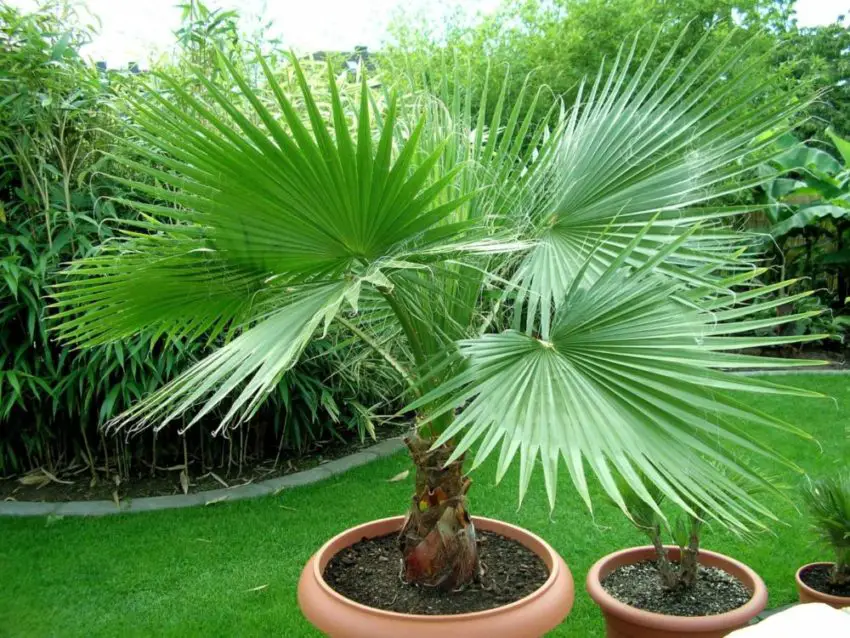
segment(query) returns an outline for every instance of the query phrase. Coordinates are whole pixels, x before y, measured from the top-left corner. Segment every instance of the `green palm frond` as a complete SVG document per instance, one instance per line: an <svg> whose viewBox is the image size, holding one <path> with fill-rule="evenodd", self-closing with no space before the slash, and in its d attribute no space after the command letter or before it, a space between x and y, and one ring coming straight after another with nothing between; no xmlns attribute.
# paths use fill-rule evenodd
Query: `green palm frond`
<svg viewBox="0 0 850 638"><path fill-rule="evenodd" d="M486 248L464 239L464 227L454 224L448 232L434 228L470 196L445 194L459 168L431 181L430 176L443 151L439 147L423 156L418 143L423 125L420 121L407 139L400 141L395 130L399 110L393 101L377 127L370 117L370 93L364 77L359 105L345 105L330 75L332 122L324 120L296 60L292 63L301 84L303 109L298 111L274 83L273 71L264 66L277 109L273 113L232 66L227 68L254 112L246 116L234 108L229 97L201 76L210 103L190 95L165 76L172 95L152 92L133 101L132 125L116 159L150 181L115 178L146 196L169 205L134 202L150 221L133 224L133 235L104 249L95 257L73 264L68 273L73 281L56 292L61 319L68 319L76 308L81 313L63 326L59 333L81 344L119 338L162 320L174 329L173 316L197 314L196 328L217 310L236 318L244 309L226 306L234 295L253 308L267 287L364 276L383 265L404 269L416 256L450 244L459 252ZM181 285L200 284L178 304L147 303L148 285L165 284L165 299ZM119 311L124 303L136 305L113 326L103 326L104 318Z"/></svg>
<svg viewBox="0 0 850 638"><path fill-rule="evenodd" d="M543 194L533 188L535 171L553 168L536 161L557 143L553 132L557 103L542 118L536 115L541 92L530 96L527 77L513 103L508 106L506 98L510 83L509 73L495 81L488 70L485 84L498 83L498 99L492 111L487 109L487 90L477 97L467 87L470 70L455 59L452 69L443 68L439 82L432 82L426 69L404 78L413 91L406 101L406 110L412 120L423 119L422 145L425 150L444 148L443 153L432 174L433 181L454 173L454 190L472 195L434 231L453 232L453 226L469 225L488 234L489 240L463 246L464 254L451 254L451 246L437 246L431 268L405 272L396 280L398 307L407 315L418 337L424 357L433 356L453 348L452 341L480 332L502 297L497 290L505 282L502 278L517 258L533 246L528 237L530 210Z"/></svg>
<svg viewBox="0 0 850 638"><path fill-rule="evenodd" d="M294 294L288 303L280 302L279 308L262 318L253 326L108 423L112 429L141 430L152 426L158 430L200 404L200 408L184 429L192 426L231 394L237 395L229 401L229 409L222 419L216 432L220 432L231 423L237 425L252 415L268 394L276 387L284 373L294 365L322 322L329 323L336 314L345 297L346 286L340 283L312 287Z"/></svg>
<svg viewBox="0 0 850 638"><path fill-rule="evenodd" d="M789 464L732 421L787 430L803 437L809 436L789 423L754 410L732 395L743 392L819 395L750 378L730 375L721 369L759 365L766 361L780 368L797 364L727 352L752 345L771 343L771 339L731 336L760 326L777 325L797 318L777 317L764 322L736 320L758 309L754 304L730 321L719 321L711 311L699 310L677 299L685 284L644 269L628 273L616 264L588 287L573 285L555 316L548 341L512 330L458 343L467 369L407 408L439 404L429 416L433 418L464 408L434 445L459 438L454 459L479 443L473 468L500 447L497 475L500 479L518 453L520 466L520 500L525 493L536 461L540 461L550 502L554 506L558 468L563 457L572 480L585 502L590 505L585 463L611 498L626 510L614 477L620 475L650 505L655 501L639 477L644 476L685 511L707 511L724 524L740 530L759 523L756 514L769 514L752 496L714 466L715 462L754 482L760 478L735 460L734 447Z"/></svg>
<svg viewBox="0 0 850 638"><path fill-rule="evenodd" d="M360 296L387 296L404 273L451 256L504 250L496 241L469 232L468 224L440 224L473 195L449 191L459 167L432 180L433 170L444 150L439 146L424 152L419 144L424 121L417 122L401 137L397 101L393 100L378 118L364 77L358 102L343 101L329 73L329 104L320 108L295 58L291 62L301 90L299 108L280 89L271 70L263 65L274 109L222 58L250 112L242 113L220 89L200 75L207 101L189 94L167 77L161 78L171 93L151 92L132 100L131 125L114 158L139 175L139 179L114 178L142 194L147 201L133 202L145 218L131 223L123 238L103 247L97 255L72 264L55 292L59 336L81 346L103 343L153 328L171 336L207 336L211 342L227 328L230 342L112 422L115 428L161 427L203 402L190 426L232 392L236 397L221 426L246 419L288 368L292 366L321 322L330 320L343 299L356 311Z"/></svg>
<svg viewBox="0 0 850 638"><path fill-rule="evenodd" d="M532 331L540 318L544 320L568 288L579 270L590 260L585 276L590 280L601 275L641 230L653 219L652 229L630 255L631 265L644 263L686 234L691 234L657 268L666 274L696 284L713 280L695 271L703 267L752 269L752 257L747 257L754 239L725 227L723 219L749 211L745 208L710 204L713 199L752 187L759 179L752 170L762 159L760 154L782 130L788 117L802 108L802 104L781 104L757 98L770 84L770 79L747 84L751 62L746 61L746 45L719 66L724 47L718 47L697 64L693 61L707 40L707 35L689 52L678 51L683 33L656 68L649 69L658 38L639 64L634 62L637 36L629 49L624 46L606 74L603 66L591 87L582 86L572 110L564 122L558 145L543 161L554 165L552 170L537 172L537 188L548 193L535 208L540 242L516 274L517 284L527 290L527 328Z"/></svg>
<svg viewBox="0 0 850 638"><path fill-rule="evenodd" d="M229 97L202 77L211 105L189 95L167 77L163 80L188 108L178 108L158 92L134 104L136 131L146 144L131 144L130 150L171 170L156 171L143 163L117 157L128 166L159 180L163 186L150 187L130 182L145 193L190 208L193 220L209 228L210 241L228 255L228 259L266 272L304 279L317 276L340 275L357 263L387 256L398 246L427 231L459 204L450 199L435 207L431 205L451 181L452 174L436 183L426 184L432 168L440 156L440 148L424 158L417 154L422 122L416 126L408 139L396 149L397 106L393 101L384 116L377 141L373 138L367 87L364 79L354 135L350 130L349 114L336 91L332 75L332 124L323 117L302 74L298 73L310 127L302 123L302 115L278 88L271 70L264 66L278 108L271 112L233 67L229 69L254 112L250 118L233 107Z"/></svg>
<svg viewBox="0 0 850 638"><path fill-rule="evenodd" d="M205 337L211 343L228 327L232 328L248 318L266 290L263 273L231 263L195 237L184 235L184 228L160 224L161 233L138 236L131 240L104 246L99 255L80 261L65 272L65 281L54 286L53 320L62 322L58 325L59 337L70 343L96 345L132 336L144 328L173 339Z"/></svg>

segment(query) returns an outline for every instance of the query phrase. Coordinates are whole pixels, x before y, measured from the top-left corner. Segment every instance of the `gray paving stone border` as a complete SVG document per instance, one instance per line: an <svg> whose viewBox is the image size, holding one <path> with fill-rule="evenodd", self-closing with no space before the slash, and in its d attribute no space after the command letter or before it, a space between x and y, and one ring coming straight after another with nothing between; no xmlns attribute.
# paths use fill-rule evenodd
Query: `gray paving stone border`
<svg viewBox="0 0 850 638"><path fill-rule="evenodd" d="M401 436L382 441L365 449L307 470L254 483L195 493L121 500L119 508L111 501L34 502L0 501L0 516L97 516L127 512L132 513L189 507L241 500L271 494L281 490L316 483L382 457L388 456L402 449L404 445ZM825 370L809 369L755 369L735 372L744 375L756 375L779 376L793 374L841 375L850 374L850 369L829 369Z"/></svg>
<svg viewBox="0 0 850 638"><path fill-rule="evenodd" d="M391 455L405 448L401 437L387 439L350 455L336 459L307 470L273 478L260 482L195 493L139 498L122 500L119 507L112 501L29 502L25 501L0 501L0 516L98 516L121 513L131 513L200 506L246 499L277 493L282 490L316 483L377 459Z"/></svg>

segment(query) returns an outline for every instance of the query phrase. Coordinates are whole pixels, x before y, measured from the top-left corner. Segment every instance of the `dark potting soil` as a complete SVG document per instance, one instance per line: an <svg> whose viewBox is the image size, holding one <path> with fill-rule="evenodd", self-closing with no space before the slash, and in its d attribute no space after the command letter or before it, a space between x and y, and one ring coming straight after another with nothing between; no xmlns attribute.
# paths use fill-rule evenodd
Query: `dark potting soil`
<svg viewBox="0 0 850 638"><path fill-rule="evenodd" d="M343 550L331 559L324 571L324 579L335 591L356 602L375 608L403 613L423 615L456 614L481 611L505 605L523 598L543 585L549 576L549 570L539 557L519 543L495 533L478 531L479 556L485 572L480 583L472 583L458 590L450 592L404 583L401 578L401 557L396 535L365 539Z"/></svg>
<svg viewBox="0 0 850 638"><path fill-rule="evenodd" d="M601 584L605 590L619 601L642 610L674 616L703 616L724 613L740 607L750 600L752 594L739 579L719 568L699 566L696 583L692 588L667 591L663 589L655 561L648 560L618 568L602 580Z"/></svg>
<svg viewBox="0 0 850 638"><path fill-rule="evenodd" d="M800 578L805 584L819 592L830 595L844 597L848 597L848 606L850 606L850 583L839 585L835 585L830 582L830 577L832 569L831 565L813 565L803 570L800 574Z"/></svg>

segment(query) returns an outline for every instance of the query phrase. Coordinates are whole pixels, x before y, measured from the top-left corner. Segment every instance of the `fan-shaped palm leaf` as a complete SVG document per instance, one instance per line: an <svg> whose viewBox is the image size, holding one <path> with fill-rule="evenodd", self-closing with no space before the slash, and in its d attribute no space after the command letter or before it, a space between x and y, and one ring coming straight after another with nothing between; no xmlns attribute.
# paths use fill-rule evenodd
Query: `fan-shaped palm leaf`
<svg viewBox="0 0 850 638"><path fill-rule="evenodd" d="M654 225L630 255L632 265L649 260L685 234L692 233L657 267L666 274L694 283L712 281L694 270L709 265L751 269L751 259L742 259L740 252L754 241L742 233L729 232L722 219L748 211L744 208L709 205L711 199L752 187L759 179L752 170L760 160L756 155L784 132L780 125L803 104L778 105L770 101L754 102L769 83L769 78L742 91L748 78L747 46L741 48L716 71L711 70L724 50L720 46L697 65L693 61L706 41L706 36L689 52L679 52L677 40L657 67L649 69L657 39L639 64L633 63L638 36L629 49L622 47L607 76L602 68L591 87L582 86L557 144L542 161L555 164L556 169L536 173L537 188L547 193L534 205L540 242L516 274L517 283L527 291L528 330L533 330L540 320L545 333L548 316L580 270L590 260L585 276L590 280L600 276L651 219Z"/></svg>
<svg viewBox="0 0 850 638"><path fill-rule="evenodd" d="M518 453L520 460L520 498L525 494L536 459L540 460L550 501L554 507L558 466L562 457L580 494L590 507L585 462L613 500L626 510L614 477L620 474L645 501L655 503L638 476L645 476L683 508L708 512L723 523L741 530L757 522L754 513L768 514L745 490L718 471L713 462L729 467L734 473L758 481L758 476L739 464L730 449L736 447L777 460L777 456L728 419L805 434L790 424L752 409L731 395L736 392L787 393L818 397L815 393L723 373L721 369L760 365L791 367L793 362L729 353L740 348L784 342L788 339L729 336L800 319L802 315L746 321L741 319L766 307L755 303L717 314L681 302L684 284L645 269L629 272L615 263L588 288L573 284L558 309L547 341L512 330L458 343L468 369L407 407L412 410L443 400L431 413L432 420L462 407L462 412L438 438L435 445L459 438L453 457L457 458L475 444L480 443L473 467L478 465L499 447L498 478L502 476ZM748 293L752 299L771 291L763 289Z"/></svg>

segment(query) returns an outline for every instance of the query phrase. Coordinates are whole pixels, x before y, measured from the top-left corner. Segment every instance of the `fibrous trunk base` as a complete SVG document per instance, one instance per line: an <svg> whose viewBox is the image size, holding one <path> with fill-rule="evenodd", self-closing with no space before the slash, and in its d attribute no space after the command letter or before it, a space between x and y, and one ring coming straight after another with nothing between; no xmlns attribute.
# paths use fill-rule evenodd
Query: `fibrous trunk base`
<svg viewBox="0 0 850 638"><path fill-rule="evenodd" d="M457 588L479 578L480 568L474 526L468 514L466 495L472 481L462 473L463 458L446 465L453 448L445 445L430 451L431 441L412 436L405 441L410 451L416 470L416 485L410 509L399 538L403 559L403 577L407 582L445 589Z"/></svg>

